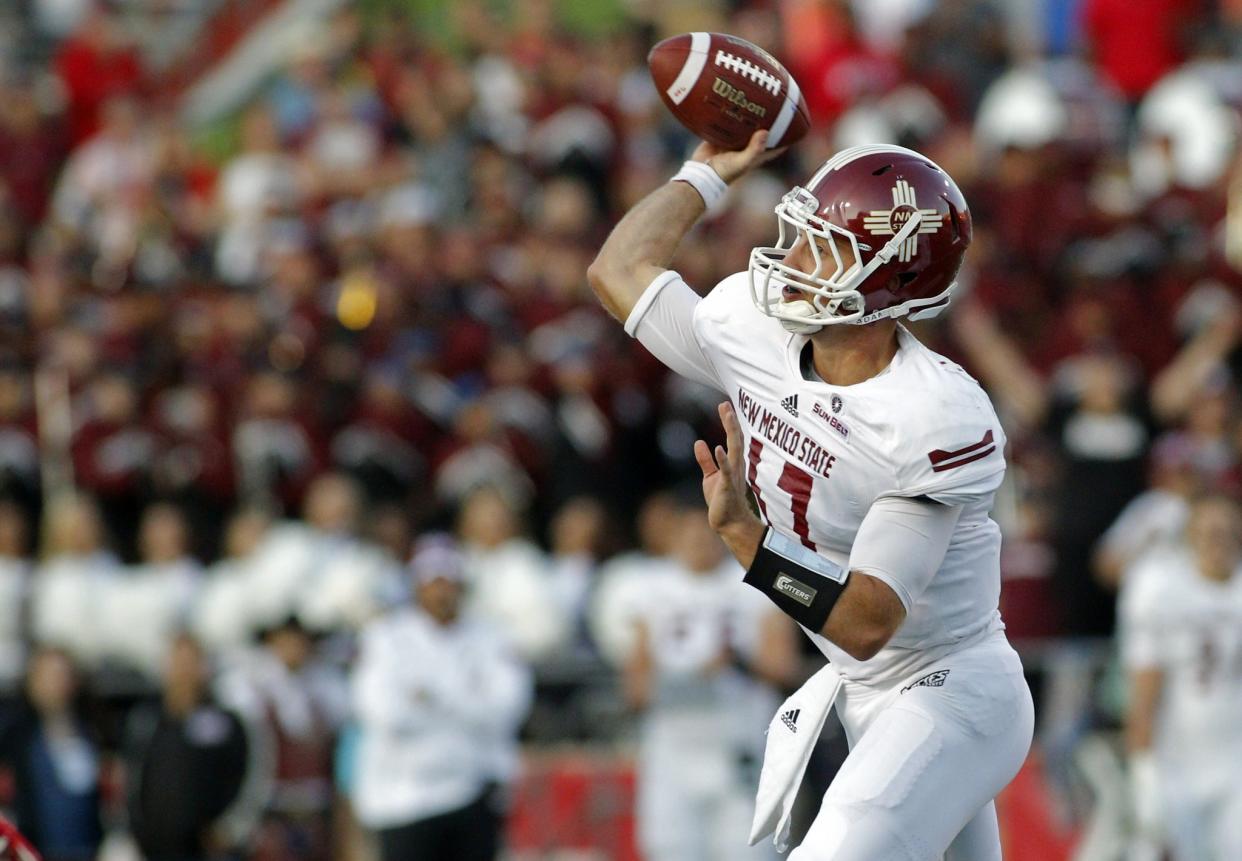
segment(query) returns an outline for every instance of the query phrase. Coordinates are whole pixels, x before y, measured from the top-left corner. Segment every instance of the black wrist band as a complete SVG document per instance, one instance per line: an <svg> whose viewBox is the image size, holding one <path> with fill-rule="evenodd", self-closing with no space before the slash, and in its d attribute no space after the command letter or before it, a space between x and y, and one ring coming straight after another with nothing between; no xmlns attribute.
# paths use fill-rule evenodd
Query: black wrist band
<svg viewBox="0 0 1242 861"><path fill-rule="evenodd" d="M813 633L820 633L834 605L845 588L849 572L769 527L765 532L744 581L764 594L786 614Z"/></svg>

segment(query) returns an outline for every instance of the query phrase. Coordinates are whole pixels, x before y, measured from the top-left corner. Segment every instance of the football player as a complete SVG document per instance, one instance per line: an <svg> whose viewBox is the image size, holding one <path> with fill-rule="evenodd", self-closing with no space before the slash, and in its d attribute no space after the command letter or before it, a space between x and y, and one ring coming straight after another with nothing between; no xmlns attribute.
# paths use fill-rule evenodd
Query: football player
<svg viewBox="0 0 1242 861"><path fill-rule="evenodd" d="M1192 504L1183 546L1149 554L1129 572L1121 595L1122 655L1129 672L1131 693L1126 722L1135 831L1130 858L1159 858L1166 844L1178 861L1226 861L1242 854L1242 780L1237 769L1242 757L1242 513L1236 500L1209 495Z"/></svg>
<svg viewBox="0 0 1242 861"><path fill-rule="evenodd" d="M631 620L636 635L625 665L625 690L630 704L643 712L638 759L637 826L644 857L651 861L735 861L776 858L771 847L746 846L747 822L767 721L779 702L773 685L787 686L799 671L797 645L791 621L743 583L736 564L707 524L702 500L682 499L669 521L676 528L670 558L655 563L645 578Z"/></svg>
<svg viewBox="0 0 1242 861"><path fill-rule="evenodd" d="M732 182L772 156L762 130L739 152L703 143L673 179L634 206L615 227L590 268L588 278L606 308L669 368L727 394L720 410L728 446L695 445L711 524L746 571L745 579L801 625L828 659L840 681L828 687L852 750L824 798L817 816L791 861L902 859L998 860L1001 850L993 798L1017 773L1030 747L1033 705L1016 652L1007 644L998 610L1000 532L988 513L1004 472L1004 434L986 394L961 368L926 348L899 321L935 316L946 308L971 232L970 210L953 180L926 156L884 144L846 149L824 163L805 186L792 188L775 207L780 231L776 246L753 249L748 270L729 276L701 299L668 264L683 237Z"/></svg>

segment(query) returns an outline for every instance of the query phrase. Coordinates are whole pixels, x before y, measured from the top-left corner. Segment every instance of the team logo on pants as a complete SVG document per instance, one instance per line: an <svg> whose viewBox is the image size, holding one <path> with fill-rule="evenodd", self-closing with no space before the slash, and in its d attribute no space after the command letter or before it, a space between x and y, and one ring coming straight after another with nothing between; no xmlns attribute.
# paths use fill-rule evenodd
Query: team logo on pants
<svg viewBox="0 0 1242 861"><path fill-rule="evenodd" d="M945 669L932 672L918 679L906 687L902 688L901 693L904 693L909 690L916 687L939 687L943 686L950 670Z"/></svg>

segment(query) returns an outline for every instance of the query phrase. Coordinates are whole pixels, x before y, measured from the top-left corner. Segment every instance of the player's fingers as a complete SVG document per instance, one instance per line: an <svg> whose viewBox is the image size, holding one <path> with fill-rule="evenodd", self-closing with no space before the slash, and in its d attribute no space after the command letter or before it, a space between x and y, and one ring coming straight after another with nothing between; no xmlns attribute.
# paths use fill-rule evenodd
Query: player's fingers
<svg viewBox="0 0 1242 861"><path fill-rule="evenodd" d="M757 160L756 164L759 165L765 164L781 156L788 150L788 146L784 146L769 150L760 155Z"/></svg>
<svg viewBox="0 0 1242 861"><path fill-rule="evenodd" d="M694 445L694 453L696 460L702 471L704 479L719 471L719 467L712 457L711 452L706 442L702 440L697 440Z"/></svg>
<svg viewBox="0 0 1242 861"><path fill-rule="evenodd" d="M745 150L748 155L752 157L756 157L764 152L769 134L768 130L762 129L758 129L752 135Z"/></svg>
<svg viewBox="0 0 1242 861"><path fill-rule="evenodd" d="M723 446L716 446L715 453L716 461L722 474L727 478L731 478L733 465L730 461L728 453Z"/></svg>
<svg viewBox="0 0 1242 861"><path fill-rule="evenodd" d="M740 456L742 445L742 431L735 411L731 402L725 401L718 406L718 410L726 436L726 443L730 454Z"/></svg>

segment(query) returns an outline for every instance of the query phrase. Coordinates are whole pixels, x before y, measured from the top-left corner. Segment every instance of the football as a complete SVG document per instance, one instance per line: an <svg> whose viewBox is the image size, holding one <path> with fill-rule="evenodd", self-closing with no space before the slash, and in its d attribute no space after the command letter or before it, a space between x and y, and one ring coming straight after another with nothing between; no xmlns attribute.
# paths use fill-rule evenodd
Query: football
<svg viewBox="0 0 1242 861"><path fill-rule="evenodd" d="M723 33L693 32L670 37L654 45L648 56L649 70L662 99L674 116L695 135L727 150L743 149L757 129L770 129L768 148L790 145L804 136L811 124L808 109L797 82L775 57L752 43Z"/></svg>

